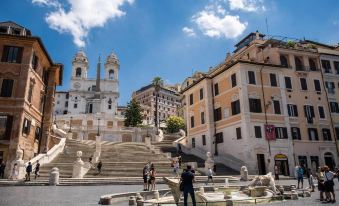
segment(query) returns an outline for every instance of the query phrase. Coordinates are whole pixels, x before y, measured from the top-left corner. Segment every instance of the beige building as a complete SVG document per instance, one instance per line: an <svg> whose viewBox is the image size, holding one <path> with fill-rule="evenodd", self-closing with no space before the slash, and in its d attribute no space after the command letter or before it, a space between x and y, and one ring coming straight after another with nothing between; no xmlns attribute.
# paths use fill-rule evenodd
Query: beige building
<svg viewBox="0 0 339 206"><path fill-rule="evenodd" d="M40 153L47 152L53 145L52 137L50 133L54 103L54 99L55 87L62 84L62 65L54 63L50 57L40 38L32 35L29 30L13 22L0 22L0 58L1 56L0 68L0 160L7 162L6 171L10 170L10 162L16 158L17 150L23 150L23 160L28 160Z"/></svg>
<svg viewBox="0 0 339 206"><path fill-rule="evenodd" d="M158 122L162 122L170 116L174 115L178 116L178 108L180 108L181 101L181 97L179 92L172 87L164 86L160 90L158 96ZM155 87L151 84L150 84L132 93L132 98L139 102L142 109L143 120L143 124L149 125L154 124L155 117L156 99L156 94ZM177 88L179 87L174 87Z"/></svg>
<svg viewBox="0 0 339 206"><path fill-rule="evenodd" d="M281 175L294 175L294 165L301 164L314 170L317 166L325 164L333 167L338 163L335 134L331 124L331 118L327 96L322 77L321 66L319 59L320 55L315 47L304 41L286 41L256 33L251 33L238 43L233 54L228 54L225 61L190 83L183 89L185 114L188 131L187 146L197 151L210 151L215 154L216 158L231 167L238 170L242 164L246 165L251 173L263 174L270 171L277 165Z"/></svg>

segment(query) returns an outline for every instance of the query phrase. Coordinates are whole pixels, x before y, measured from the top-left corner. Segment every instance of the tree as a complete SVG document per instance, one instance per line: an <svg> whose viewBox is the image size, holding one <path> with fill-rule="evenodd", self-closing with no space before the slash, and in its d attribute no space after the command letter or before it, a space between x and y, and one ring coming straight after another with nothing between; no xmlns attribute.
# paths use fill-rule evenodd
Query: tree
<svg viewBox="0 0 339 206"><path fill-rule="evenodd" d="M184 119L180 117L176 116L169 116L171 117L167 118L166 122L167 128L167 132L170 133L174 133L179 132L180 129L185 129Z"/></svg>
<svg viewBox="0 0 339 206"><path fill-rule="evenodd" d="M134 99L132 99L127 105L127 110L126 108L124 124L127 127L135 127L140 124L142 123L142 119L141 110L140 104Z"/></svg>
<svg viewBox="0 0 339 206"><path fill-rule="evenodd" d="M154 120L155 126L158 132L158 123L159 125L158 118L158 98L159 92L162 86L163 86L163 82L162 78L157 76L158 77L155 77L152 81L152 85L155 87L156 95L155 115L155 119Z"/></svg>

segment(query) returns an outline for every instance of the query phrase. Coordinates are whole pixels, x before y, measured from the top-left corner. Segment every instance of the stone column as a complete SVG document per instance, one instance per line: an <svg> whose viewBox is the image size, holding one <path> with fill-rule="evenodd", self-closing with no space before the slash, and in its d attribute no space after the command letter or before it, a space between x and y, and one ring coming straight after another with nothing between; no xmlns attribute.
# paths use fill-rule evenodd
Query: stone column
<svg viewBox="0 0 339 206"><path fill-rule="evenodd" d="M93 163L97 163L99 160L101 153L101 136L96 136L96 151L94 152L93 161L92 159Z"/></svg>
<svg viewBox="0 0 339 206"><path fill-rule="evenodd" d="M56 83L55 78L57 69L56 67L52 67L48 69L48 84L46 85L45 92L45 100L43 114L43 118L42 135L40 144L41 146L39 153L45 153L47 152L49 148L48 147L50 139L50 129L52 125L53 121L53 116L52 116L54 108L54 100L55 87Z"/></svg>

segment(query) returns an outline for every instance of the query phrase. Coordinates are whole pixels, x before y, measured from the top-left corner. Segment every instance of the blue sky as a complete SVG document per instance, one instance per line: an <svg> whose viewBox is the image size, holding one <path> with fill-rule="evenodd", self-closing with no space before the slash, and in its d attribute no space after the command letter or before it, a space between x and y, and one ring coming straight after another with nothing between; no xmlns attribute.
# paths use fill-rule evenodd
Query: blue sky
<svg viewBox="0 0 339 206"><path fill-rule="evenodd" d="M57 90L68 90L71 71L71 60L78 49L82 48L87 54L90 64L89 76L94 78L97 58L100 53L104 58L114 50L120 61L120 105L125 105L130 99L132 92L150 83L154 76L160 76L169 84L180 83L195 70L207 71L210 66L214 66L221 62L229 51L233 51L235 43L250 32L258 30L266 34L265 18L268 22L269 34L300 38L305 38L327 43L334 44L339 42L339 0L302 0L298 1L278 0L134 0L3 0L0 9L0 21L12 20L30 29L34 35L40 36L54 61L64 64L64 70L63 85Z"/></svg>

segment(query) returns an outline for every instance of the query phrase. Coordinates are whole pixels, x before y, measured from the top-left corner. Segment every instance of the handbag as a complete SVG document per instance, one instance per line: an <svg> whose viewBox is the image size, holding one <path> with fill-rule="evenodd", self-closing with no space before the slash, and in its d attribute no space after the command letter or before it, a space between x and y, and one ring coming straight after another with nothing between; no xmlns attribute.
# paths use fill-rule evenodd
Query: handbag
<svg viewBox="0 0 339 206"><path fill-rule="evenodd" d="M180 191L184 191L184 181L180 180L179 187Z"/></svg>

